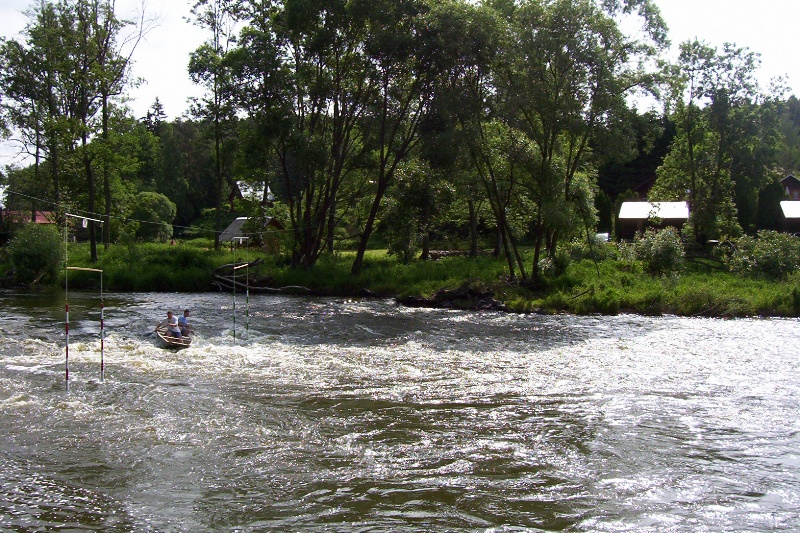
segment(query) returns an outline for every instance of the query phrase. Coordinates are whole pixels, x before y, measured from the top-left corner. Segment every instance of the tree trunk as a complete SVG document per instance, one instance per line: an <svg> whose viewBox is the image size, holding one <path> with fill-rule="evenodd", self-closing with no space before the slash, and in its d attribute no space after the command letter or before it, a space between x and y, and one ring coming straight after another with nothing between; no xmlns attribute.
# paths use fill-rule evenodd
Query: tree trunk
<svg viewBox="0 0 800 533"><path fill-rule="evenodd" d="M470 257L477 257L478 253L478 232L477 225L478 227L477 210L473 200L469 199L468 201L469 213L470 241L470 251L469 253Z"/></svg>

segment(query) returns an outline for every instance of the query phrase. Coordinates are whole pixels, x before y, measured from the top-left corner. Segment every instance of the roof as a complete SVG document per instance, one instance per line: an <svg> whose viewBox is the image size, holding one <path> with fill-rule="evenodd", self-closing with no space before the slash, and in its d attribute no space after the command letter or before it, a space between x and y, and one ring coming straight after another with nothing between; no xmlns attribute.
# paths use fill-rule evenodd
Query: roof
<svg viewBox="0 0 800 533"><path fill-rule="evenodd" d="M244 231L242 226L250 219L247 217L237 217L220 235L220 241L231 241L239 237L247 237L251 234ZM279 229L283 229L281 224L273 218L267 218L266 225Z"/></svg>
<svg viewBox="0 0 800 533"><path fill-rule="evenodd" d="M781 201L780 204L781 208L786 219L791 219L800 218L800 201Z"/></svg>
<svg viewBox="0 0 800 533"><path fill-rule="evenodd" d="M5 220L10 222L25 223L31 222L31 211L3 210L2 215ZM38 224L52 224L56 223L57 219L56 213L49 211L35 211L35 219L32 221Z"/></svg>
<svg viewBox="0 0 800 533"><path fill-rule="evenodd" d="M689 210L687 202L623 202L621 206L618 219L633 219L642 220L650 218L673 219L679 219L684 220L689 218Z"/></svg>
<svg viewBox="0 0 800 533"><path fill-rule="evenodd" d="M800 180L793 175L790 174L781 180L781 184L787 185L789 184L796 185L800 185Z"/></svg>

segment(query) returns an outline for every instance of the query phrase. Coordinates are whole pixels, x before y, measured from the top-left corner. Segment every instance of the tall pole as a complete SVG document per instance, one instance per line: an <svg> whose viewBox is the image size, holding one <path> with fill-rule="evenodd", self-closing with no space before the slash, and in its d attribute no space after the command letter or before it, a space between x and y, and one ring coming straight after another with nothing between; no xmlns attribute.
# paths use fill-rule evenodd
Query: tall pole
<svg viewBox="0 0 800 533"><path fill-rule="evenodd" d="M249 237L240 237L240 240L244 240L246 245L245 259L246 269L246 321L245 325L246 333L250 334L249 333Z"/></svg>
<svg viewBox="0 0 800 533"><path fill-rule="evenodd" d="M236 261L236 240L235 237L232 241L233 259L233 289L232 287L233 295L233 339L234 345L236 338L236 272L237 268Z"/></svg>
<svg viewBox="0 0 800 533"><path fill-rule="evenodd" d="M69 392L69 315L68 292L68 228L67 219L65 218L64 236L65 240L65 390Z"/></svg>
<svg viewBox="0 0 800 533"><path fill-rule="evenodd" d="M103 288L103 273L101 269L100 276L100 336L101 358L101 382L104 382L104 311Z"/></svg>
<svg viewBox="0 0 800 533"><path fill-rule="evenodd" d="M101 381L104 381L104 314L102 269L74 267L69 267L68 258L68 222L69 217L80 218L84 220L91 220L95 222L103 223L103 221L75 215L69 213L65 213L65 225L64 229L65 253L64 263L65 267L65 388L68 393L69 389L69 315L68 292L68 272L71 270L80 270L100 273L100 333L101 355Z"/></svg>
<svg viewBox="0 0 800 533"><path fill-rule="evenodd" d="M235 298L237 285L236 284L236 272L241 268L246 268L246 331L249 331L249 262L247 262L243 265L239 266L236 262L236 246L237 240L241 245L242 241L247 241L249 237L234 237L232 242L234 258L233 263L233 308L234 312L233 321L233 336L235 341L235 323L236 318L235 313Z"/></svg>

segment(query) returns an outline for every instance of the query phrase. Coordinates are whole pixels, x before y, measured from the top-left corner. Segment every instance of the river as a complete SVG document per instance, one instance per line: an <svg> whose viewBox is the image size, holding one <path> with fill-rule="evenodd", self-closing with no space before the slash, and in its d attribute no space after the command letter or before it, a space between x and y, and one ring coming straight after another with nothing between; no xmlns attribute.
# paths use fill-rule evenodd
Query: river
<svg viewBox="0 0 800 533"><path fill-rule="evenodd" d="M541 316L403 308L387 300L347 300L260 295L192 294L105 294L104 376L100 374L99 299L93 292L70 293L69 391L65 390L64 295L36 295L0 292L0 525L1 531L222 532L516 532L523 531L628 532L800 531L800 323L795 320L756 319L724 320L632 316L600 317ZM188 306L198 335L191 347L178 351L163 349L150 333L167 309L178 312Z"/></svg>

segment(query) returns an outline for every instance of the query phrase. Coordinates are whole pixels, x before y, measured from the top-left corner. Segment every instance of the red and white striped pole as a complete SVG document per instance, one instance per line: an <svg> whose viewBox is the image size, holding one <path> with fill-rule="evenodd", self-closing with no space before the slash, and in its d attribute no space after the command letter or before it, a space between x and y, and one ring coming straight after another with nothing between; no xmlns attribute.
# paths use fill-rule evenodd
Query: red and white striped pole
<svg viewBox="0 0 800 533"><path fill-rule="evenodd" d="M69 391L69 307L68 303L65 303L66 322L65 323L66 342L65 353L65 379L66 391Z"/></svg>
<svg viewBox="0 0 800 533"><path fill-rule="evenodd" d="M104 380L104 304L101 296L100 311L100 336L101 358L101 382L105 381Z"/></svg>

